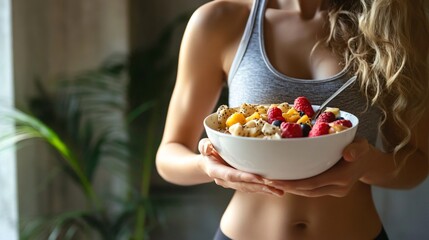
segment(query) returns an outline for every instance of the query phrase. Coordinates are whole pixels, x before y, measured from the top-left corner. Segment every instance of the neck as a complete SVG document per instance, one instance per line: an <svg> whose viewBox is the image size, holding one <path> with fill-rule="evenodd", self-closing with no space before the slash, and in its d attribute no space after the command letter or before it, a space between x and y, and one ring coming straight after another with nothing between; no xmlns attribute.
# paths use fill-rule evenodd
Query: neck
<svg viewBox="0 0 429 240"><path fill-rule="evenodd" d="M323 10L327 8L328 2L327 0L298 0L299 10L300 8L302 18L305 19L310 19L314 18L314 17L318 11Z"/></svg>
<svg viewBox="0 0 429 240"><path fill-rule="evenodd" d="M320 11L328 9L330 1L331 0L268 0L268 8L282 9L294 11L298 11L300 12L303 19L310 19L314 18L317 12Z"/></svg>

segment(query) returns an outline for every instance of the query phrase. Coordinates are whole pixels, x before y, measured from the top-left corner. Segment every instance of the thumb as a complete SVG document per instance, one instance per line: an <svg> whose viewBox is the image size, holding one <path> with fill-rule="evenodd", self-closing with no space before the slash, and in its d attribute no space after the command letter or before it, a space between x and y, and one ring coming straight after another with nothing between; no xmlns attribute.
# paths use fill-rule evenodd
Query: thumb
<svg viewBox="0 0 429 240"><path fill-rule="evenodd" d="M198 148L199 152L204 156L206 156L211 155L213 151L213 147L209 139L208 138L204 138L199 141Z"/></svg>
<svg viewBox="0 0 429 240"><path fill-rule="evenodd" d="M360 157L368 152L370 148L368 141L364 138L356 138L352 143L345 147L342 154L344 159L345 160L349 162L353 162L359 159Z"/></svg>

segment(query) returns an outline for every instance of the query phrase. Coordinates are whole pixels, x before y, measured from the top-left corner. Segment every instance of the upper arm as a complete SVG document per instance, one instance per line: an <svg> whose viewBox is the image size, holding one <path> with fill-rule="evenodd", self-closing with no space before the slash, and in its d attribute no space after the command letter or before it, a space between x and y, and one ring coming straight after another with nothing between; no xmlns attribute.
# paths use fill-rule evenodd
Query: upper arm
<svg viewBox="0 0 429 240"><path fill-rule="evenodd" d="M420 19L413 17L413 23L414 27L411 32L411 44L414 48L410 51L413 56L416 66L412 70L415 76L411 81L418 81L419 83L420 92L413 95L413 100L418 102L423 108L419 110L421 114L422 117L417 119L412 116L402 116L413 121L416 121L411 123L411 139L410 143L416 147L425 157L429 164L429 108L428 110L429 102L429 43L427 40L429 37L429 27L428 18L424 22Z"/></svg>
<svg viewBox="0 0 429 240"><path fill-rule="evenodd" d="M193 14L188 24L184 34L180 50L177 77L175 87L170 101L162 143L176 142L184 145L190 149L194 150L203 130L203 118L213 111L225 82L225 75L223 67L224 58L229 45L230 45L231 30L228 26L228 3L220 1L215 1L202 6Z"/></svg>

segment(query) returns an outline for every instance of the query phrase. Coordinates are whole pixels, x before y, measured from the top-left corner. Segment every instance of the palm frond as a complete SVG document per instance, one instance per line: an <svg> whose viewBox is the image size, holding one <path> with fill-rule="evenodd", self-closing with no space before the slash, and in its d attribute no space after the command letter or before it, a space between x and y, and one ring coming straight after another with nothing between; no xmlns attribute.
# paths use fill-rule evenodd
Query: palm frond
<svg viewBox="0 0 429 240"><path fill-rule="evenodd" d="M94 212L88 211L68 211L70 212L61 213L51 217L41 217L33 220L28 223L23 223L22 226L25 226L20 230L21 234L20 238L23 240L46 239L50 240L67 239L76 239L76 237L81 237L86 236L86 239L91 239L95 234L104 239L114 239L105 236L115 237L104 229L105 224L101 223L101 220L93 218Z"/></svg>
<svg viewBox="0 0 429 240"><path fill-rule="evenodd" d="M93 204L99 207L99 202L92 187L83 172L78 162L71 151L58 135L57 133L36 118L17 109L6 108L0 107L0 116L2 116L0 120L4 121L3 124L7 124L16 123L16 132L5 131L0 133L0 151L4 149L26 140L37 138L43 139L57 151L62 156L66 163L78 177L85 194L91 199Z"/></svg>
<svg viewBox="0 0 429 240"><path fill-rule="evenodd" d="M39 91L45 95L32 100L32 112L47 114L46 109L49 109L50 118L42 115L36 117L42 119L49 119L49 125L64 141L69 147L88 180L92 182L100 163L108 156L109 161L127 162L130 157L128 130L126 116L128 109L126 94L127 84L126 61L123 55L109 59L97 69L82 72L59 80L55 89L55 95L47 96L48 92L38 83ZM65 170L73 175L73 171Z"/></svg>

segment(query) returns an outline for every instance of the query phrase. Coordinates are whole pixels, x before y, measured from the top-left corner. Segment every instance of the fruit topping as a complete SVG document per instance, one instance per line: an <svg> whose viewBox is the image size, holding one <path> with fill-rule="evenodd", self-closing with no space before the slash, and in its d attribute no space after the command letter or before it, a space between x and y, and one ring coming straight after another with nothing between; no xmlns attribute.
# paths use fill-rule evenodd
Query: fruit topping
<svg viewBox="0 0 429 240"><path fill-rule="evenodd" d="M326 112L321 113L317 119L316 118L316 122L324 122L328 123L332 122L336 120L336 117L334 113L332 112L328 112L324 111Z"/></svg>
<svg viewBox="0 0 429 240"><path fill-rule="evenodd" d="M294 102L294 106L293 106L296 110L304 112L307 116L311 117L314 115L314 111L310 102L306 97L301 96L301 97L296 98Z"/></svg>
<svg viewBox="0 0 429 240"><path fill-rule="evenodd" d="M281 134L282 138L296 138L301 137L303 136L302 131L300 124L287 122L283 122L280 127L281 131Z"/></svg>
<svg viewBox="0 0 429 240"><path fill-rule="evenodd" d="M352 124L350 120L342 119L338 120L337 120L332 123L334 124L338 124L348 128L352 127Z"/></svg>
<svg viewBox="0 0 429 240"><path fill-rule="evenodd" d="M271 123L276 120L285 121L285 120L282 115L282 110L280 108L273 106L275 107L270 107L267 112L268 122L268 123L272 124Z"/></svg>
<svg viewBox="0 0 429 240"><path fill-rule="evenodd" d="M306 97L297 97L294 102L293 107L286 102L278 104L274 103L270 105L262 105L243 103L240 107L234 108L230 108L226 105L221 105L217 110L217 117L219 130L235 136L250 137L257 137L267 139L296 138L301 137L314 137L329 134L334 134L345 130L353 126L351 121L342 117L339 108L328 108L315 120L311 118L314 114L312 106Z"/></svg>
<svg viewBox="0 0 429 240"><path fill-rule="evenodd" d="M309 137L314 137L329 134L329 131L330 127L328 123L324 122L317 122L312 128L309 133Z"/></svg>

